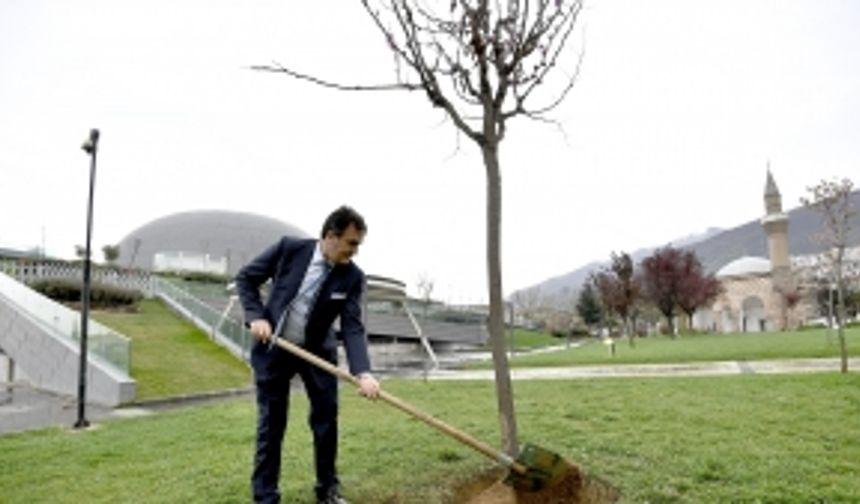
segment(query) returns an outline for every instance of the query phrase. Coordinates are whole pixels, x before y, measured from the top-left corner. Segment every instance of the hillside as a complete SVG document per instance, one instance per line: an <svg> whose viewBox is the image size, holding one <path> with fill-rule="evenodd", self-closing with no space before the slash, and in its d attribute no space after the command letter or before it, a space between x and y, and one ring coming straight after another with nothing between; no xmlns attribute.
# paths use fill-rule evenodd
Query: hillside
<svg viewBox="0 0 860 504"><path fill-rule="evenodd" d="M768 257L766 238L759 218L727 230L712 228L700 235L693 235L670 242L673 246L692 249L699 257L708 272L713 272L735 259L745 256L755 256ZM821 221L819 215L813 211L799 206L787 212L789 219L789 246L792 255L805 255L823 251L825 247L814 239L815 235L821 231ZM578 291L591 273L609 265L608 257L606 261L594 261L569 272L546 280L533 286L514 292L512 296L522 291L539 290L543 296L551 297L562 293ZM849 246L860 245L860 215L856 215L848 240ZM637 263L649 255L663 244L638 249L630 254ZM853 208L860 211L860 191L852 192Z"/></svg>

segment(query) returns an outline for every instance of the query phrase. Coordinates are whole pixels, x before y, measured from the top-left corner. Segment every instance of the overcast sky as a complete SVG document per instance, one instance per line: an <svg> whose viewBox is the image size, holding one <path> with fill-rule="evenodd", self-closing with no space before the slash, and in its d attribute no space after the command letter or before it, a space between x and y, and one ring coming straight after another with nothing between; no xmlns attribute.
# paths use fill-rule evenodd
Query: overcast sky
<svg viewBox="0 0 860 504"><path fill-rule="evenodd" d="M271 215L315 234L328 211L345 202L367 217L370 231L357 261L368 272L401 278L413 287L422 273L436 282L435 296L450 302L486 301L484 170L476 148L456 135L454 127L418 93L347 93L328 90L282 76L249 71L247 66L274 61L344 83L386 84L394 80L390 52L357 1L327 2L243 1L0 0L0 247L27 248L45 245L49 254L68 258L85 239L88 158L79 147L93 126L103 131L97 176L93 246L97 251L147 222L177 211L220 208ZM619 251L661 244L713 226L732 227L762 216L766 164L769 160L786 208L796 207L807 186L824 177L847 176L860 183L860 7L857 0L593 1L588 2L563 67L570 69L584 47L585 55L577 86L554 115L563 129L522 119L512 123L502 148L504 289L507 294Z"/></svg>

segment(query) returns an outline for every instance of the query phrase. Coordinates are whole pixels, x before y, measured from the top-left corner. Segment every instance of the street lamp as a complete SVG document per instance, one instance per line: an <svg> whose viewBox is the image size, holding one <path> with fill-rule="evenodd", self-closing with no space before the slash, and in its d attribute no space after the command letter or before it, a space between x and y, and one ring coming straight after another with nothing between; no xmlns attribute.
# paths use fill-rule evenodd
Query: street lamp
<svg viewBox="0 0 860 504"><path fill-rule="evenodd" d="M78 385L78 418L73 427L77 429L89 427L89 423L85 416L87 356L88 322L89 315L90 289L91 246L93 202L98 144L100 134L98 129L91 129L88 139L83 143L82 148L91 158L90 171L86 239L83 269L82 304L81 321L79 378Z"/></svg>

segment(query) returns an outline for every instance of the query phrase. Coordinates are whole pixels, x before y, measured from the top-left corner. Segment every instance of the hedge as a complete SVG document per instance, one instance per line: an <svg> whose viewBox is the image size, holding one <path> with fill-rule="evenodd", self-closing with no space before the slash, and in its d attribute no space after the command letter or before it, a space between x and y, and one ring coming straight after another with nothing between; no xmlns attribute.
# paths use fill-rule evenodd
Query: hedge
<svg viewBox="0 0 860 504"><path fill-rule="evenodd" d="M137 291L101 284L92 284L90 290L90 304L96 307L126 307L134 305L142 299L143 295ZM33 289L56 301L64 303L81 303L82 291L82 286L80 282L65 280L47 279L37 281L29 285Z"/></svg>

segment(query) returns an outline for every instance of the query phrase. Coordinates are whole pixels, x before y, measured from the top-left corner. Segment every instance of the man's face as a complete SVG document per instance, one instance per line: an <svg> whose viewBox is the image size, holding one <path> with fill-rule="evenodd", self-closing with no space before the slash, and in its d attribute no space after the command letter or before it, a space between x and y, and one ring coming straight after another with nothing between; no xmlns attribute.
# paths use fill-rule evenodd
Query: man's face
<svg viewBox="0 0 860 504"><path fill-rule="evenodd" d="M326 259L336 264L345 264L350 262L353 256L357 254L364 237L364 233L359 231L352 224L345 229L342 235L338 236L332 231L328 231L322 242L322 246L323 254Z"/></svg>

